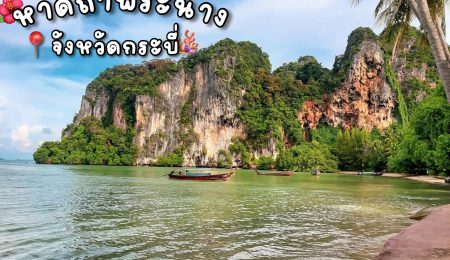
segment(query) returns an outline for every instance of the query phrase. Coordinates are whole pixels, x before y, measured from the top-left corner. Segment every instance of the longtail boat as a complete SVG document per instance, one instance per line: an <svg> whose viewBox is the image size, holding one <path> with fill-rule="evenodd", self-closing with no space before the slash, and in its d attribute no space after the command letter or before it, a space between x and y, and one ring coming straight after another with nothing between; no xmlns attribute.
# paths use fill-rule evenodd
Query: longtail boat
<svg viewBox="0 0 450 260"><path fill-rule="evenodd" d="M207 176L212 174L213 170L214 169L208 169L204 168L206 169L185 169L185 175L190 176Z"/></svg>
<svg viewBox="0 0 450 260"><path fill-rule="evenodd" d="M192 173L192 171L188 174L180 170L177 174L174 170L168 175L170 179L183 180L205 181L226 181L230 179L235 173L234 169L232 172L222 173L218 174L206 173Z"/></svg>
<svg viewBox="0 0 450 260"><path fill-rule="evenodd" d="M256 170L257 175L266 176L292 176L294 173L294 171L260 171Z"/></svg>
<svg viewBox="0 0 450 260"><path fill-rule="evenodd" d="M384 172L365 172L361 171L357 173L357 175L364 176L383 176L384 174Z"/></svg>

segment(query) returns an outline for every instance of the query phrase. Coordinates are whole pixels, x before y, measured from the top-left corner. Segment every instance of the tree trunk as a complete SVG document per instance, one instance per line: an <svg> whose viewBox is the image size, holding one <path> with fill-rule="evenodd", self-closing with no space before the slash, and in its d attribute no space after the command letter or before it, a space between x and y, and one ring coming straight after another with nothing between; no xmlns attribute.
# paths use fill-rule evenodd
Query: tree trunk
<svg viewBox="0 0 450 260"><path fill-rule="evenodd" d="M448 46L448 44L446 40L445 34L443 30L443 27L442 18L438 17L436 17L435 22L443 47L446 55L447 61L450 61L450 52Z"/></svg>
<svg viewBox="0 0 450 260"><path fill-rule="evenodd" d="M421 24L424 29L425 33L431 47L434 58L436 62L437 68L443 82L444 88L447 98L447 99L450 104L450 64L446 56L443 44L440 37L439 32L431 16L427 0L409 0L410 5L411 3L411 8L416 14Z"/></svg>
<svg viewBox="0 0 450 260"><path fill-rule="evenodd" d="M395 58L395 57L399 42L402 37L403 31L403 29L400 29L399 32L396 37L392 51L391 64L392 66Z"/></svg>

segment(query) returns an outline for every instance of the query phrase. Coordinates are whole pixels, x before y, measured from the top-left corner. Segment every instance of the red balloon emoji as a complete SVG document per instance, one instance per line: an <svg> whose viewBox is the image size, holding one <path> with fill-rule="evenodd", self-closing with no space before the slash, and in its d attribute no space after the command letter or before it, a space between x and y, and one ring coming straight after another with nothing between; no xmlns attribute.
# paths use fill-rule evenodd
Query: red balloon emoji
<svg viewBox="0 0 450 260"><path fill-rule="evenodd" d="M38 46L43 43L44 38L41 32L37 31L33 31L29 36L29 40L31 44L35 46L35 57L38 58L39 54L38 50Z"/></svg>

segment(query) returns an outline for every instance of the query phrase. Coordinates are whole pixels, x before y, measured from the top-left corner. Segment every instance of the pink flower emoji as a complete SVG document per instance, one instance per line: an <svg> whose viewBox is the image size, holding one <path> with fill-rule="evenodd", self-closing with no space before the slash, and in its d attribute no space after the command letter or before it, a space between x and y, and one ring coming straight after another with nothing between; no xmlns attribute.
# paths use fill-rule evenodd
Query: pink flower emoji
<svg viewBox="0 0 450 260"><path fill-rule="evenodd" d="M23 4L22 0L3 0L3 4L1 5L0 6L0 15L2 15L4 20L7 24L11 24L15 22L15 21L12 14L14 10L19 9L23 6Z"/></svg>

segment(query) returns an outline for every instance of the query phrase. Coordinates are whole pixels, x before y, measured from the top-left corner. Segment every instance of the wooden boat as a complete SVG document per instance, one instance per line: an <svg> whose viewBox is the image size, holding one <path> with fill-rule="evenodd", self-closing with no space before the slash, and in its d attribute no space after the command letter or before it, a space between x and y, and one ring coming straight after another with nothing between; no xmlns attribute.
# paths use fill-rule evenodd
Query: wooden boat
<svg viewBox="0 0 450 260"><path fill-rule="evenodd" d="M207 176L212 175L213 169L186 169L185 171L185 175L190 176Z"/></svg>
<svg viewBox="0 0 450 260"><path fill-rule="evenodd" d="M235 173L235 171L225 173L215 174L210 173L200 174L198 173L194 174L190 174L188 175L181 171L177 173L173 171L168 175L170 179L183 180L205 181L226 181L230 179Z"/></svg>
<svg viewBox="0 0 450 260"><path fill-rule="evenodd" d="M364 176L383 176L384 172L363 172L361 171L357 173L357 175Z"/></svg>
<svg viewBox="0 0 450 260"><path fill-rule="evenodd" d="M294 173L294 171L260 171L256 170L257 175L266 176L292 176Z"/></svg>

